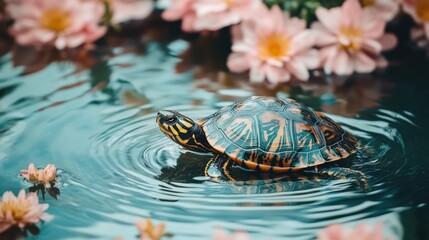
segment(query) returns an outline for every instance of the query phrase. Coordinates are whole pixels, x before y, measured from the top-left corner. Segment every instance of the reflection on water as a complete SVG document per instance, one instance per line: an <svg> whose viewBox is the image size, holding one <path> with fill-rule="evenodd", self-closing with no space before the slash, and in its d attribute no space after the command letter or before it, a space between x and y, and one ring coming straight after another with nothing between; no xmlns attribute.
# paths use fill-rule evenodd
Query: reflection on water
<svg viewBox="0 0 429 240"><path fill-rule="evenodd" d="M174 233L173 239L201 239L210 236L214 226L248 231L254 239L312 239L318 230L332 223L352 224L364 220L372 223L383 221L392 239L400 239L405 235L399 214L408 209L426 204L428 158L419 144L428 143L424 134L426 125L421 125L421 112L397 110L388 100L410 96L398 93L392 81L370 76L350 80L338 79L274 88L248 85L243 75L231 75L224 72L222 67L205 59L195 60L199 50L218 43L207 40L197 42L173 41L164 45L153 43L137 44L136 51L116 46L103 56L87 56L90 60L70 60L50 62L36 61L40 65L30 67L14 66L10 52L0 57L0 144L1 192L29 187L25 182L17 180L16 173L31 162L41 165L52 163L64 170L62 183L57 189L62 193L54 198L45 197L56 220L42 227L39 239L48 239L67 236L84 238L95 237L102 238L118 236L133 238L136 234L133 224L137 218L149 217L167 223L167 231ZM154 121L158 109L175 109L193 118L205 117L223 106L252 95L266 95L299 99L314 109L328 112L332 118L358 137L361 144L358 154L343 162L352 168L363 172L368 176L371 189L368 193L359 191L349 181L300 176L278 176L248 173L236 168L232 170L238 181L232 183L224 180L213 181L205 177L203 170L211 155L194 153L181 148L163 135ZM423 103L417 98L413 103L422 107Z"/></svg>

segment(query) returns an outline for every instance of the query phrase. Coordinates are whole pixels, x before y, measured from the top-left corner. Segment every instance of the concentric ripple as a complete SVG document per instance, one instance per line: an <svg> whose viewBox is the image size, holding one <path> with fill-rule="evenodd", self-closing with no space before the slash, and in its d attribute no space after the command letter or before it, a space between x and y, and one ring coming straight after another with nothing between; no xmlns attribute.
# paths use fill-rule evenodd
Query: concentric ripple
<svg viewBox="0 0 429 240"><path fill-rule="evenodd" d="M385 121L374 121L345 118L330 116L359 137L362 146L358 154L351 159L351 167L361 171L368 175L371 187L369 192L361 192L350 181L315 178L308 178L301 176L257 176L239 169L233 170L248 178L242 178L236 182L216 181L204 177L204 168L212 155L196 153L184 150L161 133L155 121L155 112L129 121L123 121L94 137L91 148L91 157L102 163L105 171L114 173L114 177L103 183L109 191L109 198L119 201L122 214L136 215L136 208L143 208L148 215L154 214L159 220L175 223L190 223L201 226L191 231L183 231L181 226L170 230L178 234L177 239L197 239L210 234L210 227L221 225L226 228L243 229L257 235L269 234L274 237L294 237L294 239L313 239L316 230L325 226L330 222L349 222L367 218L379 217L393 211L397 203L386 204L384 199L393 197L396 192L386 179L392 178L385 172L391 172L391 168L396 168L399 172L406 167L405 150L401 135ZM206 116L216 110L188 110L184 109L182 113L193 118ZM395 199L400 202L408 199Z"/></svg>
<svg viewBox="0 0 429 240"><path fill-rule="evenodd" d="M136 219L150 217L155 223L166 222L166 231L174 234L173 240L211 239L213 228L218 226L233 230L245 230L256 240L297 239L313 239L319 230L333 223L350 224L384 222L385 232L393 239L404 239L408 230L424 226L428 213L416 214L407 218L408 208L412 211L428 203L429 170L427 148L428 142L427 107L426 81L413 79L416 72L412 69L404 72L402 84L392 88L383 88L396 79L396 72L382 75L389 79L378 79L377 75L365 76L320 84L284 87L277 89L260 89L239 76L212 72L212 66L195 66L174 55L187 49L189 43L182 40L165 45L156 43L137 43L136 49L145 48L144 53L129 51L128 47L114 47L99 59L87 59L96 63L89 68L69 62L54 62L35 72L14 65L11 53L0 57L0 192L27 189L32 186L16 175L32 161L39 167L51 163L63 170L58 187L61 194L55 199L47 196L45 202L50 204L48 212L56 217L52 222L42 224L39 239L111 239L119 235L127 239L135 239L137 232L134 225ZM162 134L155 122L156 111L167 106L195 118L207 116L222 107L252 95L265 95L296 98L310 107L353 117L330 116L358 137L361 144L357 154L339 163L364 173L368 178L370 189L364 192L348 180L339 180L300 175L282 176L247 172L234 166L230 171L236 182L205 178L203 171L211 155L191 152L183 149ZM182 65L182 74L177 73L177 65ZM401 224L411 218L414 222Z"/></svg>

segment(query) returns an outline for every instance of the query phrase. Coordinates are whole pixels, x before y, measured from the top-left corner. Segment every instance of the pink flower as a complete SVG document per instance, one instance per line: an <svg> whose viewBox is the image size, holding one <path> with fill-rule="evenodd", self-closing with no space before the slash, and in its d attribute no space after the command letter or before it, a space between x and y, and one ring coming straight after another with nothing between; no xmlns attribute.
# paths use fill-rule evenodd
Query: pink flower
<svg viewBox="0 0 429 240"><path fill-rule="evenodd" d="M56 174L57 170L55 166L51 164L49 164L44 168L46 169L36 169L33 163L31 163L28 168L28 170L21 170L20 172L23 177L30 181L31 181L44 184L45 186L49 188L50 187L52 182L56 181Z"/></svg>
<svg viewBox="0 0 429 240"><path fill-rule="evenodd" d="M377 62L381 57L381 51L396 45L396 38L392 35L385 35L384 30L386 22L383 18L377 15L370 9L362 8L357 0L346 0L342 6L330 9L320 8L316 9L316 14L320 22L315 22L312 26L317 36L316 44L321 48L320 56L321 64L324 68L324 71L328 74L333 72L340 75L348 75L354 72L365 73L372 72L377 66Z"/></svg>
<svg viewBox="0 0 429 240"><path fill-rule="evenodd" d="M253 82L262 82L265 78L272 84L276 84L289 81L292 76L304 81L309 79L309 69L318 67L318 51L311 48L314 44L314 37L310 30L307 30L305 21L297 18L291 18L286 14L282 12L278 6L274 6L271 10L266 9L261 11L256 21L243 21L237 28L232 30L233 43L232 48L233 53L229 56L227 64L230 70L234 72L243 72L250 69L250 80Z"/></svg>
<svg viewBox="0 0 429 240"><path fill-rule="evenodd" d="M366 8L374 10L374 14L380 14L386 21L390 21L391 20L398 14L399 10L399 4L398 0L363 0L362 3Z"/></svg>
<svg viewBox="0 0 429 240"><path fill-rule="evenodd" d="M44 45L48 44L53 45L58 49L69 48L73 48L85 43L90 43L101 37L106 31L105 27L98 25L104 12L104 6L100 1L78 0L65 0L61 1L43 0L6 0L6 9L9 14L15 21L11 29L11 33L16 37L16 41L20 44L27 45Z"/></svg>
<svg viewBox="0 0 429 240"><path fill-rule="evenodd" d="M194 23L194 29L198 31L205 30L217 30L230 25L236 24L243 20L254 18L255 14L257 14L259 9L265 7L260 0L198 0L193 4L193 8L196 14L196 20Z"/></svg>
<svg viewBox="0 0 429 240"><path fill-rule="evenodd" d="M425 0L401 0L402 2L404 11L412 16L415 21L419 24L422 25L426 36L429 40L429 1Z"/></svg>
<svg viewBox="0 0 429 240"><path fill-rule="evenodd" d="M240 232L238 231L229 236L223 229L217 228L214 233L213 238L213 240L250 240L250 237L244 232Z"/></svg>
<svg viewBox="0 0 429 240"><path fill-rule="evenodd" d="M148 16L152 12L154 3L153 0L110 0L111 7L113 14L111 21L112 23L116 24L130 20L138 19L142 19Z"/></svg>
<svg viewBox="0 0 429 240"><path fill-rule="evenodd" d="M343 227L342 225L338 224L331 225L320 231L317 237L317 240L364 240L362 239L369 240L388 240L383 235L383 224L379 223L373 228L366 224L359 224L355 229L351 229Z"/></svg>
<svg viewBox="0 0 429 240"><path fill-rule="evenodd" d="M136 226L140 233L140 240L160 240L164 234L165 227L165 223L160 223L159 225L155 226L153 224L151 220L152 219L147 219L143 220L139 220L136 222Z"/></svg>
<svg viewBox="0 0 429 240"><path fill-rule="evenodd" d="M40 220L49 221L53 217L44 211L48 208L48 204L39 204L38 196L34 193L30 193L26 194L24 190L20 190L17 198L11 191L4 192L2 198L0 201L0 233L5 231L14 225L23 228L29 224L36 224L40 222Z"/></svg>
<svg viewBox="0 0 429 240"><path fill-rule="evenodd" d="M217 30L230 25L236 24L243 20L252 18L254 14L259 12L259 9L265 7L260 0L173 0L172 6L161 14L166 21L173 21L182 19L182 30L188 31Z"/></svg>
<svg viewBox="0 0 429 240"><path fill-rule="evenodd" d="M182 19L182 30L185 31L190 32L195 31L194 27L195 17L196 17L195 13L193 9L193 5L196 0L172 0L172 6L168 9L165 10L162 14L163 19L167 20L168 21L176 21Z"/></svg>

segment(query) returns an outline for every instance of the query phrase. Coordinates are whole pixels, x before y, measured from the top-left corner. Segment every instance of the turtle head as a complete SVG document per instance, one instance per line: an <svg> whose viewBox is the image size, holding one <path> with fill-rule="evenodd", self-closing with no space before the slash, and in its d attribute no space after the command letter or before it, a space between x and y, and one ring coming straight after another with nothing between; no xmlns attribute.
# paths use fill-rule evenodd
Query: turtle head
<svg viewBox="0 0 429 240"><path fill-rule="evenodd" d="M164 110L158 112L156 119L157 124L158 124L161 131L167 136L175 142L190 150L202 152L207 152L211 150L211 148L208 144L204 132L198 123L187 117L175 111Z"/></svg>

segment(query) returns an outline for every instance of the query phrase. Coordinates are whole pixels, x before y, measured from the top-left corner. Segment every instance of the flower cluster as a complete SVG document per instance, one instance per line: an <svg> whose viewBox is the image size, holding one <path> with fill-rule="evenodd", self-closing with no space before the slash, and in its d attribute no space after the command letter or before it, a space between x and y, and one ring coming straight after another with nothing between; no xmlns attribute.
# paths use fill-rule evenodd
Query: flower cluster
<svg viewBox="0 0 429 240"><path fill-rule="evenodd" d="M53 217L45 212L49 205L47 204L39 204L38 194L31 192L27 193L22 189L16 197L11 191L4 192L2 197L0 200L0 234L13 227L17 227L25 232L25 229L30 226L37 224L41 221L50 221ZM55 181L57 176L57 170L55 166L49 163L44 169L36 169L33 163L31 163L28 168L20 171L20 174L27 180L38 184L42 184L43 187L50 188Z"/></svg>
<svg viewBox="0 0 429 240"><path fill-rule="evenodd" d="M377 62L381 56L381 51L395 45L395 38L386 36L384 32L386 22L382 15L374 14L374 8L362 8L357 0L347 0L341 7L329 9L320 8L316 10L316 14L320 22L313 23L312 27L317 37L316 45L320 48L320 64L324 70L328 74L333 72L339 75L348 75L354 72L359 72L363 73L372 72L377 66Z"/></svg>
<svg viewBox="0 0 429 240"><path fill-rule="evenodd" d="M62 1L42 0L6 0L6 13L14 22L9 31L15 38L18 43L24 45L33 45L37 46L50 45L54 46L58 49L73 48L85 44L91 43L98 39L106 33L109 24L116 24L133 19L140 19L145 17L151 13L153 6L153 0L66 0Z"/></svg>
<svg viewBox="0 0 429 240"><path fill-rule="evenodd" d="M24 228L28 225L36 224L41 221L48 221L52 219L52 216L44 212L48 208L48 204L39 204L38 196L34 193L30 193L26 194L24 190L21 190L17 197L11 192L8 191L4 193L0 202L0 233L5 231L14 226L21 228Z"/></svg>
<svg viewBox="0 0 429 240"><path fill-rule="evenodd" d="M57 170L55 166L56 165L49 164L43 169L36 169L33 163L31 163L28 168L20 171L21 175L26 179L33 182L41 184L48 188L51 187L51 183L52 183L56 180Z"/></svg>
<svg viewBox="0 0 429 240"><path fill-rule="evenodd" d="M372 240L389 240L383 234L383 224L379 223L373 228L366 224L363 223L358 225L354 229L345 227L339 224L334 224L327 227L319 232L317 239L320 240L357 240L361 239Z"/></svg>
<svg viewBox="0 0 429 240"><path fill-rule="evenodd" d="M322 69L326 74L349 75L353 73L369 73L380 67L387 67L387 62L383 57L382 52L395 48L397 40L394 35L385 33L386 24L395 18L401 9L410 15L421 28L413 30L413 38L429 38L429 1L422 0L337 0L327 8L322 1L312 5L311 9L305 9L311 5L302 6L315 20L310 25L309 19L296 12L280 1L246 0L172 0L169 8L162 12L163 19L169 21L181 20L183 32L197 32L216 31L230 26L232 38L232 52L226 64L231 72L249 72L250 80L257 83L267 81L272 84L287 82L293 79L308 81L312 69ZM108 31L109 26L114 26L132 19L144 19L154 10L154 0L66 0L62 1L42 0L5 0L7 17L13 20L10 32L19 44L40 46L51 45L58 49L74 48L83 45L87 46L101 37ZM305 4L304 0L288 5Z"/></svg>
<svg viewBox="0 0 429 240"><path fill-rule="evenodd" d="M423 0L346 0L339 7L325 8L321 2L314 10L315 19L310 28L305 27L310 24L302 19L290 16L287 12L287 6L282 11L279 6L281 2L271 1L275 5L269 9L261 0L244 1L240 0L173 0L172 6L164 11L162 17L168 21L182 20L182 31L192 32L211 31L220 29L231 25L232 45L232 52L228 59L227 64L230 71L239 73L248 71L251 82L258 82L267 81L272 84L277 84L295 79L307 81L310 75L309 70L316 69L322 69L326 74L349 75L353 73L369 73L380 67L387 66L387 61L382 57L382 52L393 49L397 43L396 37L392 34L385 33L386 24L393 19L400 11L402 5L405 12L409 13L424 29L429 39L429 1Z"/></svg>
<svg viewBox="0 0 429 240"><path fill-rule="evenodd" d="M383 233L383 224L379 223L373 228L366 223L362 223L353 228L349 228L339 224L329 225L317 233L317 240L356 240L360 239L373 240L388 240ZM156 226L153 225L151 219L150 218L143 220L139 220L136 222L136 226L140 234L139 240L161 240L164 236L168 236L168 234L164 234L165 223L161 223ZM223 228L215 228L212 238L214 240L251 240L252 238L245 231L237 231L229 235ZM114 240L123 240L119 237Z"/></svg>

